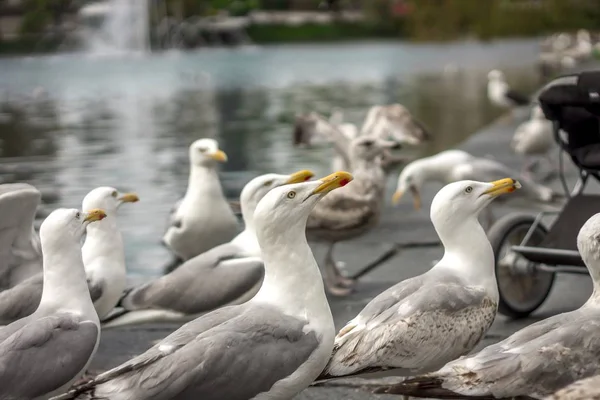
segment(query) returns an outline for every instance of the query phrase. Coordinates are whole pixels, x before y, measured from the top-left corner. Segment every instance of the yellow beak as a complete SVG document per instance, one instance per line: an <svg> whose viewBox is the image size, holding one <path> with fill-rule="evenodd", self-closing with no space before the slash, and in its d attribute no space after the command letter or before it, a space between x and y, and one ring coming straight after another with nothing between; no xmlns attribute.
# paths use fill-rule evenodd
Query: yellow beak
<svg viewBox="0 0 600 400"><path fill-rule="evenodd" d="M496 197L503 194L513 192L521 187L520 183L514 179L510 178L506 178L495 181L489 183L494 185L483 193L491 196Z"/></svg>
<svg viewBox="0 0 600 400"><path fill-rule="evenodd" d="M210 153L210 157L215 160L219 162L226 162L228 159L226 153L221 150L218 150L211 154Z"/></svg>
<svg viewBox="0 0 600 400"><path fill-rule="evenodd" d="M107 216L104 210L100 209L93 209L86 212L87 216L84 219L84 221L89 222L99 221L103 219Z"/></svg>
<svg viewBox="0 0 600 400"><path fill-rule="evenodd" d="M292 174L289 178L285 183L286 184L300 183L303 182L307 181L314 176L314 172L307 170L301 170Z"/></svg>
<svg viewBox="0 0 600 400"><path fill-rule="evenodd" d="M344 186L353 180L353 176L349 173L344 171L338 171L318 180L322 182L316 189L315 188L312 194L327 193L333 190Z"/></svg>
<svg viewBox="0 0 600 400"><path fill-rule="evenodd" d="M137 202L139 201L139 197L134 193L126 193L117 199L120 201L124 203L130 202L131 203Z"/></svg>

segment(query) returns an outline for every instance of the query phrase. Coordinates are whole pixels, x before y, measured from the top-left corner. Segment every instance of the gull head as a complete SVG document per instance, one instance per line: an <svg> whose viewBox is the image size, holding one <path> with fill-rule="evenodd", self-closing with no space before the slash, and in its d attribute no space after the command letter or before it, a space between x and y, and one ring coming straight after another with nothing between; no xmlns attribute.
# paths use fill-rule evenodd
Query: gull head
<svg viewBox="0 0 600 400"><path fill-rule="evenodd" d="M213 166L217 163L227 162L227 155L220 149L217 140L205 138L197 140L190 145L189 152L190 162L196 166Z"/></svg>
<svg viewBox="0 0 600 400"><path fill-rule="evenodd" d="M67 209L61 208L52 212L43 222L40 228L40 237L42 244L59 244L74 240L78 245L82 237L88 224L104 219L107 215L105 211L101 209L92 209L84 212L77 209Z"/></svg>
<svg viewBox="0 0 600 400"><path fill-rule="evenodd" d="M121 193L116 189L112 187L98 187L88 193L83 200L82 209L87 210L99 208L105 210L110 215L114 214L119 207L124 203L133 203L139 201L139 197L134 193Z"/></svg>
<svg viewBox="0 0 600 400"><path fill-rule="evenodd" d="M240 200L242 207L242 214L244 215L249 212L253 213L260 200L272 189L281 186L290 184L301 183L310 180L314 175L313 171L305 170L300 170L290 175L276 174L269 174L261 175L253 179L245 185L240 195Z"/></svg>
<svg viewBox="0 0 600 400"><path fill-rule="evenodd" d="M491 182L482 182L465 180L451 183L443 187L436 195L433 200L431 207L430 216L432 221L436 227L441 223L446 223L450 220L458 223L469 218L477 218L481 210L491 203L492 200L501 195L513 192L521 187L520 183L514 179L510 178L505 178Z"/></svg>
<svg viewBox="0 0 600 400"><path fill-rule="evenodd" d="M415 160L404 167L399 176L396 189L392 198L392 204L397 205L405 193L410 192L413 198L413 205L415 210L420 210L422 205L421 202L421 189L426 179L423 168L423 161Z"/></svg>
<svg viewBox="0 0 600 400"><path fill-rule="evenodd" d="M489 81L503 81L505 78L503 72L499 70L495 69L489 72L487 76Z"/></svg>
<svg viewBox="0 0 600 400"><path fill-rule="evenodd" d="M595 285L600 283L600 213L598 213L589 218L580 229L577 238L577 247L581 256L587 267L593 280Z"/></svg>
<svg viewBox="0 0 600 400"><path fill-rule="evenodd" d="M258 237L268 238L267 240L277 240L277 237L288 231L294 231L299 228L304 235L307 220L309 215L318 201L330 192L344 186L353 180L353 176L349 172L339 171L325 177L312 181L280 186L269 191L258 204L255 211L254 220Z"/></svg>
<svg viewBox="0 0 600 400"><path fill-rule="evenodd" d="M349 151L350 153L351 159L359 159L367 161L375 160L376 158L391 149L401 149L401 144L397 142L383 139L372 136L359 136L351 142Z"/></svg>

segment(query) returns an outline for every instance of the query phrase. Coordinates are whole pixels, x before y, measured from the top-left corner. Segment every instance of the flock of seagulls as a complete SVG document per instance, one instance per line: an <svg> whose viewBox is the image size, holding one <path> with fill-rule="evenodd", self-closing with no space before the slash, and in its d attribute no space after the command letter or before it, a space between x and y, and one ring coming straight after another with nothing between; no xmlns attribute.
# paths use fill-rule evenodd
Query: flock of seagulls
<svg viewBox="0 0 600 400"><path fill-rule="evenodd" d="M316 145L333 146L332 174L316 179L309 169L287 174L268 173L251 179L239 194L243 228L223 193L217 167L228 159L215 139L198 139L189 148L190 172L186 195L171 209L163 242L175 259L164 275L137 286L127 287L124 244L117 223L122 204L139 202L137 193L122 193L112 187L96 187L85 196L80 209L56 209L43 221L38 234L33 227L34 213L42 198L38 190L27 183L0 185L0 253L0 399L176 399L289 400L312 384L324 384L342 377L387 370L406 378L402 383L377 387L376 392L422 397L451 398L463 397L495 398L525 396L533 398L574 399L598 395L600 341L595 334L600 327L600 213L590 218L578 233L578 248L594 282L594 293L581 308L540 321L470 356L496 318L499 300L494 255L483 226L492 223L491 203L503 201L557 208L565 199L524 172L520 173L495 160L453 149L411 161L396 153L400 148L423 145L433 136L403 105L396 104L371 107L361 128L343 121L342 110L335 110L330 119L313 112L296 118L293 144L309 148ZM399 203L408 191L416 209L422 208L422 187L431 181L441 186L431 203L430 219L444 249L443 258L423 274L398 282L372 300L336 333L327 295L346 296L356 289L356 278L347 276L332 255L335 244L364 234L379 224L386 197L386 180L403 164L391 202ZM149 322L179 322L182 326L143 353L101 374L80 381L97 352L102 330ZM539 108L533 105L531 119L517 129L511 147L520 155L544 155L551 148L552 131ZM529 104L529 100L513 93L499 70L489 72L488 95L493 104L507 108ZM323 264L315 260L308 241L321 240L329 245Z"/></svg>

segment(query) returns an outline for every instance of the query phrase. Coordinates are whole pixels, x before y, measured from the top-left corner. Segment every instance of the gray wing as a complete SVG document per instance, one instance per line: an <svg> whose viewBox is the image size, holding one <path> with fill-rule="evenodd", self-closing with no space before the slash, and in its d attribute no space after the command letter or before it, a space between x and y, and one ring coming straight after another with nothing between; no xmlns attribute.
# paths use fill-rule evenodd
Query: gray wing
<svg viewBox="0 0 600 400"><path fill-rule="evenodd" d="M0 214L2 217L0 220L0 287L5 286L4 280L8 278L12 256L13 247L17 239L21 235L32 235L33 231L33 222L35 218L36 211L41 201L41 193L34 187L28 184L22 183L6 184L0 185ZM23 251L39 251L32 241L32 249L23 249Z"/></svg>
<svg viewBox="0 0 600 400"><path fill-rule="evenodd" d="M84 321L71 315L59 314L29 321L0 343L0 382L5 382L0 387L0 398L34 398L55 390L67 383L83 369L93 353L98 337L98 328L92 321Z"/></svg>
<svg viewBox="0 0 600 400"><path fill-rule="evenodd" d="M386 128L389 137L400 143L409 142L409 143L418 144L426 141L430 139L431 135L428 129L410 113L410 111L400 104L393 104L384 107L381 111L383 117L386 123Z"/></svg>
<svg viewBox="0 0 600 400"><path fill-rule="evenodd" d="M389 289L375 299L336 336L336 349L328 368L335 372L335 363L346 366L361 365L365 367L382 366L386 368L385 361L392 359L403 359L401 368L411 370L433 370L471 350L482 338L493 322L497 306L482 289L466 287L456 279L450 276L433 280L427 275Z"/></svg>
<svg viewBox="0 0 600 400"><path fill-rule="evenodd" d="M0 324L9 324L34 313L40 303L43 287L43 274L39 273L13 287L0 292Z"/></svg>
<svg viewBox="0 0 600 400"><path fill-rule="evenodd" d="M580 380L556 392L552 395L545 398L544 400L595 400L600 399L600 374L592 377Z"/></svg>
<svg viewBox="0 0 600 400"><path fill-rule="evenodd" d="M582 316L565 325L560 326L526 343L499 352L484 352L449 363L436 374L444 380L443 387L466 395L483 395L492 393L497 397L511 397L521 395L545 396L578 380L600 373L597 361L600 356L600 338L597 333L600 329L600 314Z"/></svg>
<svg viewBox="0 0 600 400"><path fill-rule="evenodd" d="M319 343L313 331L305 333L307 322L283 314L273 307L253 305L244 305L217 310L221 314L216 318L211 313L181 328L185 333L175 332L145 354L112 372L112 380L105 381L110 371L98 377L105 382L95 387L94 395L100 398L113 396L117 393L130 398L174 399L233 400L245 400L267 391L279 380L289 375L307 360Z"/></svg>
<svg viewBox="0 0 600 400"><path fill-rule="evenodd" d="M187 261L174 271L139 287L130 290L121 301L121 305L128 310L155 308L167 309L189 314L195 314L208 311L224 305L240 297L258 284L264 276L264 264L255 257L250 258L237 246L227 242Z"/></svg>

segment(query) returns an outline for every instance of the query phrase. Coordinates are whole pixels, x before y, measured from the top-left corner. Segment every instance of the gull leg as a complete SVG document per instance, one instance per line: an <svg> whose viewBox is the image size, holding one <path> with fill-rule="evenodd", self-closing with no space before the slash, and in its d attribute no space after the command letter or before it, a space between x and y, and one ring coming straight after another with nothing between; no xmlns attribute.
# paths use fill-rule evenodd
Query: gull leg
<svg viewBox="0 0 600 400"><path fill-rule="evenodd" d="M333 251L335 243L331 243L326 254L325 260L324 271L324 278L326 287L331 294L338 296L344 296L348 295L352 291L351 286L345 286L344 282L347 278L343 277L338 268L333 258Z"/></svg>

